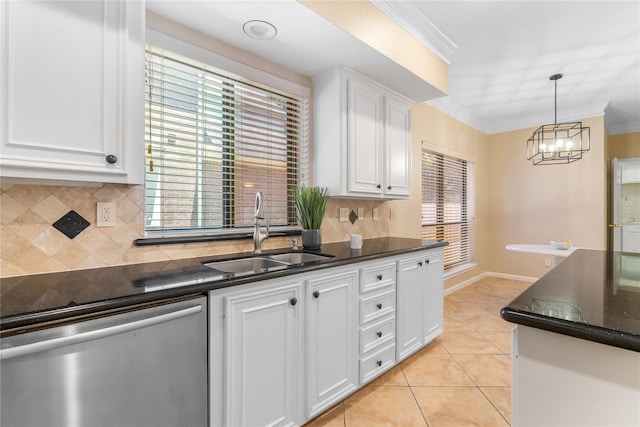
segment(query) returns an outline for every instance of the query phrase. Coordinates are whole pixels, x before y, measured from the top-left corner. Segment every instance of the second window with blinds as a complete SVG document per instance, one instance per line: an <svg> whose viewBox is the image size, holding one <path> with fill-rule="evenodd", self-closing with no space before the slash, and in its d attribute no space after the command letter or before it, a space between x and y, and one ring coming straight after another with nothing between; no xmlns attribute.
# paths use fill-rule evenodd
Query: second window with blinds
<svg viewBox="0 0 640 427"><path fill-rule="evenodd" d="M265 215L271 226L293 227L297 225L292 195L297 186L305 183L307 169L308 99L293 95L220 69L210 64L147 44L146 53L146 102L145 109L146 169L145 190L146 198L145 227L147 235L222 234L237 232L254 224L256 191L263 191L266 203Z"/></svg>
<svg viewBox="0 0 640 427"><path fill-rule="evenodd" d="M472 242L474 209L474 193L473 164L467 161L444 155L427 149L422 149L422 239L428 239L445 240L450 244L444 248L444 265L445 273L452 273L473 265L473 246Z"/></svg>

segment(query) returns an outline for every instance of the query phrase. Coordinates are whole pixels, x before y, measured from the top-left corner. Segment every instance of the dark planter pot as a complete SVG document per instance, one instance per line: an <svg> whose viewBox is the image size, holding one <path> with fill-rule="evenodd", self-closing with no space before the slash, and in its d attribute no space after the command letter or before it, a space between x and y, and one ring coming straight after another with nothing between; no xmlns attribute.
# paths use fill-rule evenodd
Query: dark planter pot
<svg viewBox="0 0 640 427"><path fill-rule="evenodd" d="M321 246L321 229L302 229L302 244L305 249L319 249Z"/></svg>

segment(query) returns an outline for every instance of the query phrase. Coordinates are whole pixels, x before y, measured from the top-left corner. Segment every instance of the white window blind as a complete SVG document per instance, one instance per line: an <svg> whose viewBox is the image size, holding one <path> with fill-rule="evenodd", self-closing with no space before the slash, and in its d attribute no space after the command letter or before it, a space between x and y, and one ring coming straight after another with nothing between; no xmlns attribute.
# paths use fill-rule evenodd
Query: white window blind
<svg viewBox="0 0 640 427"><path fill-rule="evenodd" d="M175 233L229 232L254 225L256 191L263 191L265 203L265 217L271 226L297 226L292 194L308 168L308 100L248 80L200 62L154 46L146 45L146 104L145 108L146 150L146 201L145 222L146 232Z"/></svg>
<svg viewBox="0 0 640 427"><path fill-rule="evenodd" d="M472 238L473 232L472 228L474 213L474 190L472 164L466 161L423 149L422 154L422 239L431 239L444 240L450 243L444 249L444 265L445 271L472 262Z"/></svg>

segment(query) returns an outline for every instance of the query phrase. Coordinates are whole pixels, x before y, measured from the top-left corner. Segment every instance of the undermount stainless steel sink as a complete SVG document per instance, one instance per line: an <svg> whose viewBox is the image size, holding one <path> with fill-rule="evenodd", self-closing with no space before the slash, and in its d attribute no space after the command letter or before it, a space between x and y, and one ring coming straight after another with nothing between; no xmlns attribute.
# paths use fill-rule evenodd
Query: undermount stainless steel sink
<svg viewBox="0 0 640 427"><path fill-rule="evenodd" d="M320 260L331 258L331 255L316 254L301 252L288 252L277 254L265 254L258 256L228 260L214 261L204 263L204 265L211 268L224 273L244 274L274 271L284 269L292 265L297 265Z"/></svg>
<svg viewBox="0 0 640 427"><path fill-rule="evenodd" d="M262 257L253 257L247 258L210 262L203 264L206 266L222 272L231 273L242 273L255 272L272 271L287 268L289 263Z"/></svg>
<svg viewBox="0 0 640 427"><path fill-rule="evenodd" d="M276 260L286 262L293 265L298 264L330 258L331 256L319 254L315 254L303 252L292 252L288 253L284 253L265 256L272 260Z"/></svg>

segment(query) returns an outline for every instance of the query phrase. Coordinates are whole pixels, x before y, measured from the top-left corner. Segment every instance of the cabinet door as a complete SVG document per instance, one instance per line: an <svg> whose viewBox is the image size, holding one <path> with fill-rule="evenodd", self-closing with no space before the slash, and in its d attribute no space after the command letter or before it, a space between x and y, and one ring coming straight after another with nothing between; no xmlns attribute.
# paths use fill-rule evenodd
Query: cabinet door
<svg viewBox="0 0 640 427"><path fill-rule="evenodd" d="M307 294L307 305L308 399L307 415L310 419L354 390L358 383L358 340L357 295L358 277L357 270L314 278L308 281Z"/></svg>
<svg viewBox="0 0 640 427"><path fill-rule="evenodd" d="M17 1L0 3L0 26L5 43L0 44L0 108L2 116L0 120L0 164L3 177L92 182L142 183L144 166L144 50L143 46L144 2L126 1Z"/></svg>
<svg viewBox="0 0 640 427"><path fill-rule="evenodd" d="M443 260L442 249L434 251L430 251L424 259L425 263L426 284L425 295L425 313L424 342L425 344L436 338L443 330L443 285Z"/></svg>
<svg viewBox="0 0 640 427"><path fill-rule="evenodd" d="M382 102L383 98L379 90L363 81L355 79L349 79L347 83L348 99L347 111L348 143L348 157L347 161L348 191L354 193L376 194L382 195L382 187L381 159L382 147Z"/></svg>
<svg viewBox="0 0 640 427"><path fill-rule="evenodd" d="M386 196L410 196L411 168L410 111L410 105L389 95L385 97L385 108L384 169L384 191Z"/></svg>
<svg viewBox="0 0 640 427"><path fill-rule="evenodd" d="M424 340L424 293L425 283L424 260L422 257L414 257L398 261L397 298L397 306L396 310L397 324L397 361L402 360L423 346Z"/></svg>
<svg viewBox="0 0 640 427"><path fill-rule="evenodd" d="M299 421L296 416L299 406L298 400L301 393L298 387L300 359L302 343L301 334L301 283L273 287L264 291L254 290L224 298L225 323L224 328L224 383L223 426L282 426L297 425Z"/></svg>

